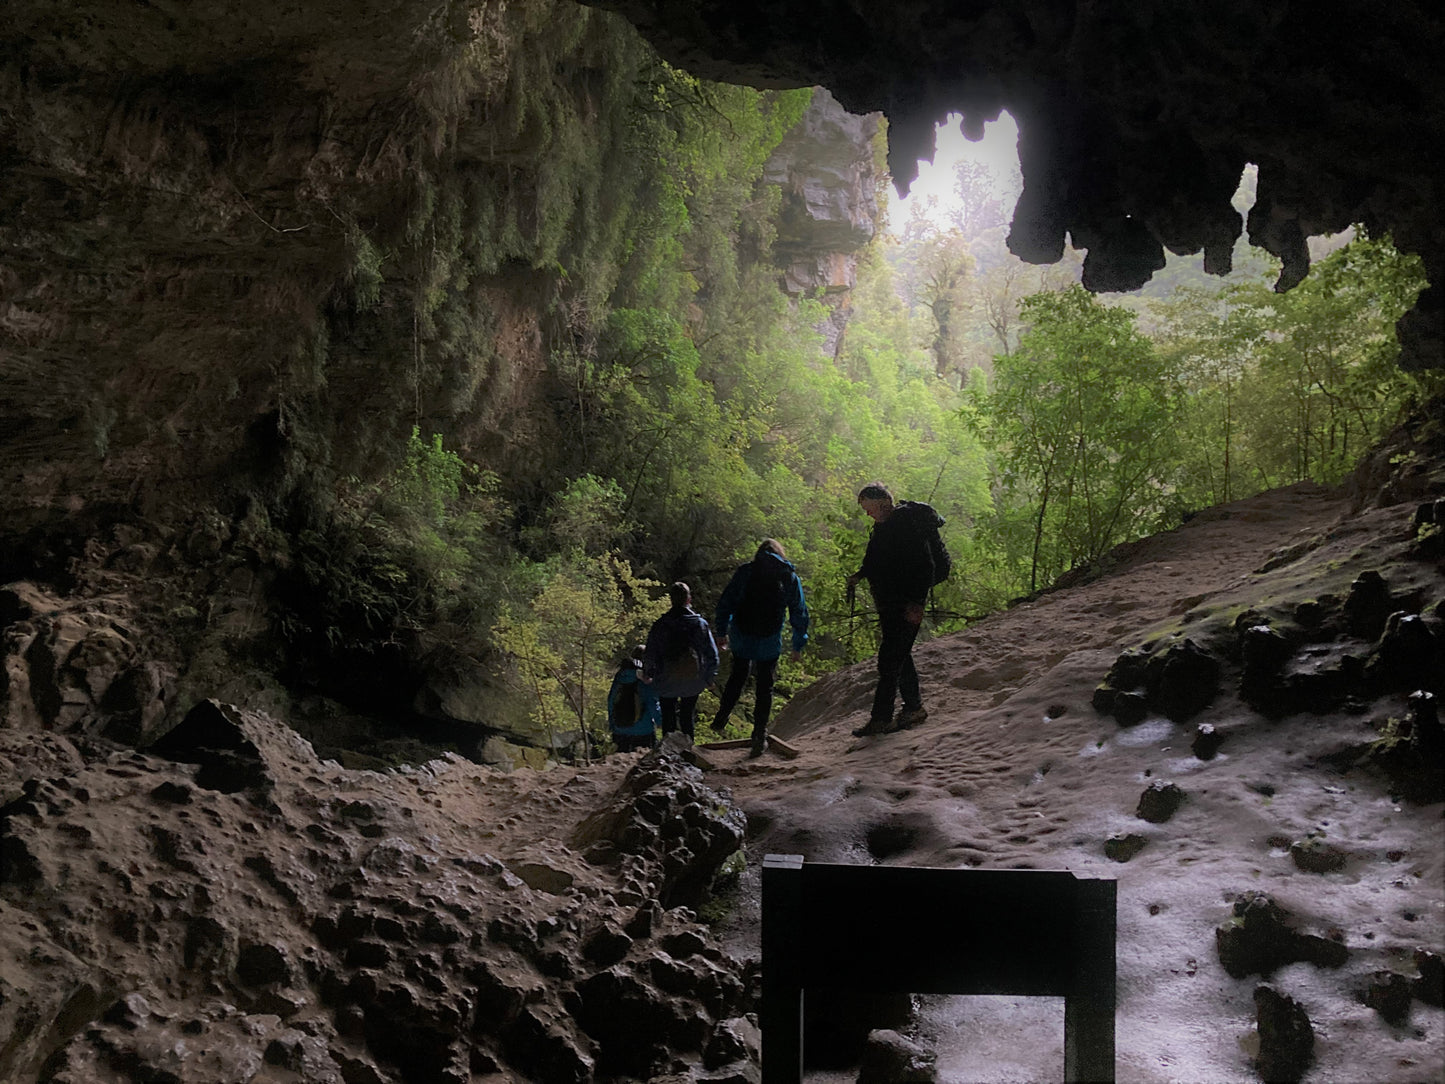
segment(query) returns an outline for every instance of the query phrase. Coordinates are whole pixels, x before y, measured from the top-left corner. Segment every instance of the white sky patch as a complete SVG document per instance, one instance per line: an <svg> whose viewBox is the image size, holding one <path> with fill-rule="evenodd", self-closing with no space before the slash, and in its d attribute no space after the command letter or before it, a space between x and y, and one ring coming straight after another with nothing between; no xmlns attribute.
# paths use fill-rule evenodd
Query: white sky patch
<svg viewBox="0 0 1445 1084"><path fill-rule="evenodd" d="M976 143L968 141L961 131L961 114L950 113L945 123L935 127L937 146L932 163L919 159L919 175L911 187L909 196L901 200L894 195L889 212L889 232L900 233L912 214L915 205L926 208L931 197L937 204L929 215L941 225L945 223L946 209L956 201L954 190L956 163L963 161L975 161L986 165L994 175L997 194L1005 198L1007 214L1011 217L1013 205L1022 186L1017 150L1018 129L1014 119L1004 111L998 120L987 124L983 138Z"/></svg>

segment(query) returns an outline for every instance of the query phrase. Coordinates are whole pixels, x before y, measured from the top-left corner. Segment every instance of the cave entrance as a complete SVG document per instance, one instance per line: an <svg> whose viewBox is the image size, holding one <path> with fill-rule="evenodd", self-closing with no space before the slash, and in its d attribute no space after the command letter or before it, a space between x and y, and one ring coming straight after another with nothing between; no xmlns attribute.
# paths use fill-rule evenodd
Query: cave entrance
<svg viewBox="0 0 1445 1084"><path fill-rule="evenodd" d="M1065 871L948 869L808 863L799 855L766 855L762 871L762 1084L801 1084L803 1077L803 998L808 986L882 993L1014 995L1064 998L1064 1081L1114 1081L1116 881L1079 878Z"/></svg>

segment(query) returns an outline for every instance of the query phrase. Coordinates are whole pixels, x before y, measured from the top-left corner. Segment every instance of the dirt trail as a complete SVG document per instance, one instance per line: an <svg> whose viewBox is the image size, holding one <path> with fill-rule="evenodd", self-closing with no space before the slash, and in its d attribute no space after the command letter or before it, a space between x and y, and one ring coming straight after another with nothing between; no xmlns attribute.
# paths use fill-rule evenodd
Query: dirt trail
<svg viewBox="0 0 1445 1084"><path fill-rule="evenodd" d="M1316 589L1345 593L1357 573L1388 560L1409 511L1399 507L1352 515L1342 493L1302 484L1210 510L1177 529L1117 551L1101 578L1023 604L915 650L929 718L914 730L857 740L849 733L866 719L874 678L870 662L831 676L793 698L777 719L776 732L802 751L796 760L712 750L714 782L728 784L750 817L750 873L742 903L723 934L733 952L757 954L757 866L765 853L799 853L811 860L957 867L1065 869L1119 880L1119 1080L1201 1082L1258 1080L1251 1064L1256 976L1234 980L1219 966L1213 934L1243 890L1267 890L1306 924L1343 931L1352 963L1335 973L1298 963L1276 973L1272 981L1305 1004L1316 1027L1318 1080L1423 1080L1445 1074L1445 1024L1440 1010L1416 1003L1408 1026L1392 1028L1361 1003L1359 993L1374 968L1405 969L1415 947L1445 948L1445 852L1439 840L1440 806L1400 806L1381 781L1322 769L1319 756L1371 737L1381 712L1403 713L1403 697L1382 699L1370 717L1298 715L1269 723L1228 691L1187 725L1152 716L1128 730L1092 710L1090 696L1120 651L1172 631L1217 635L1242 609ZM922 1037L936 1048L944 1081L1053 1080L1062 1072L1061 1010L1018 999L949 999L924 1005ZM1289 840L1324 834L1351 856L1344 870L1326 875L1302 872L1289 859ZM1183 809L1166 824L1149 824L1134 815L1140 793L1158 779L1176 781L1188 795ZM1189 743L1198 722L1209 722L1228 735L1222 754L1207 762L1192 757ZM1103 841L1120 832L1143 835L1146 848L1126 864L1105 858Z"/></svg>

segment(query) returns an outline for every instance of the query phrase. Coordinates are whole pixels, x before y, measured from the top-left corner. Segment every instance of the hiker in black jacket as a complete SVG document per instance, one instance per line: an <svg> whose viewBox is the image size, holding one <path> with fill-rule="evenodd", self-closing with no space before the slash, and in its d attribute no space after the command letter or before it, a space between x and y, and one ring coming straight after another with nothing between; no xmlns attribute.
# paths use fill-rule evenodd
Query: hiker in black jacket
<svg viewBox="0 0 1445 1084"><path fill-rule="evenodd" d="M690 740L694 738L698 698L702 691L712 684L718 669L719 658L716 644L707 621L692 609L690 587L680 580L669 587L670 609L654 623L649 632L643 654L642 680L649 685L660 702L660 724L664 737L678 729Z"/></svg>
<svg viewBox="0 0 1445 1084"><path fill-rule="evenodd" d="M926 599L931 586L939 579L930 538L945 521L927 504L904 501L895 505L889 489L877 482L865 486L858 495L859 505L875 521L861 568L847 580L851 591L861 579L868 579L878 615L881 636L877 659L878 681L868 724L852 732L856 736L877 734L923 722L927 714L922 704L918 678L911 653L924 614ZM903 707L895 723L893 716L894 701L900 693Z"/></svg>

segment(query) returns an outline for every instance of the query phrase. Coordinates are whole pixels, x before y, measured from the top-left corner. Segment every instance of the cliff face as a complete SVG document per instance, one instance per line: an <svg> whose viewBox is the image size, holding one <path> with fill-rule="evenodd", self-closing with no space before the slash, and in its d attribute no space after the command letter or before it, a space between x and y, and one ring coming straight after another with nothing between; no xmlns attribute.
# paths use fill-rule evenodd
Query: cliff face
<svg viewBox="0 0 1445 1084"><path fill-rule="evenodd" d="M847 112L825 88L818 88L803 119L784 139L767 164L764 180L782 186L783 204L772 254L783 270L783 289L792 297L808 296L822 298L829 315L822 327L824 351L835 357L845 331L849 312L849 293L854 285L859 255L877 231L879 216L877 193L882 177L872 150L880 126L880 115L856 116Z"/></svg>
<svg viewBox="0 0 1445 1084"><path fill-rule="evenodd" d="M846 291L854 285L857 255L877 233L879 213L876 191L882 179L873 160L872 143L880 128L878 115L855 116L844 110L827 90L819 87L803 120L785 137L767 164L764 180L782 186L784 200L773 251L784 272L785 291L794 296Z"/></svg>

